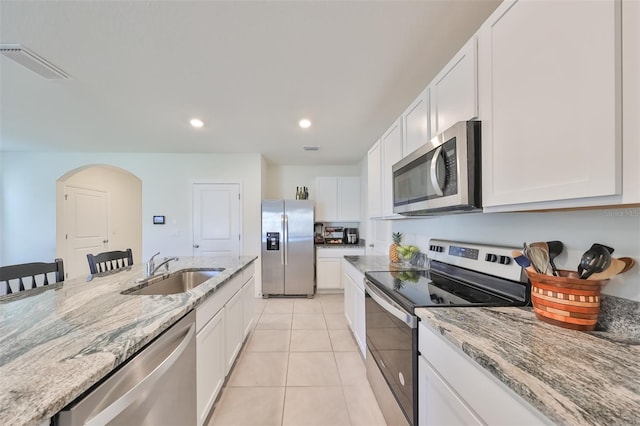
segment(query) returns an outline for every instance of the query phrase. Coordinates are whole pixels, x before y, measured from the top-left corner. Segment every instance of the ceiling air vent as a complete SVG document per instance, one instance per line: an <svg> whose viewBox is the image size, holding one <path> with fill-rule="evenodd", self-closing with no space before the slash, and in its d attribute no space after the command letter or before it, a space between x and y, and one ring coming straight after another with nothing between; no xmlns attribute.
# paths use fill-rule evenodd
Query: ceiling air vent
<svg viewBox="0 0 640 426"><path fill-rule="evenodd" d="M46 79L68 79L71 77L59 68L38 55L19 44L0 44L0 53L41 76Z"/></svg>
<svg viewBox="0 0 640 426"><path fill-rule="evenodd" d="M318 151L320 147L316 146L307 145L302 148L306 151Z"/></svg>

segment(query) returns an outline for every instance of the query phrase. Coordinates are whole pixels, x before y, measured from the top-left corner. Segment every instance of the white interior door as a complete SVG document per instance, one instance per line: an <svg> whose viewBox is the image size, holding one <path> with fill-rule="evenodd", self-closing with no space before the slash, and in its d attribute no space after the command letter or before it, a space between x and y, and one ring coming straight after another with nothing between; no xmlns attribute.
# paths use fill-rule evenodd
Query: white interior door
<svg viewBox="0 0 640 426"><path fill-rule="evenodd" d="M90 273L86 256L89 253L97 254L108 250L108 193L104 191L94 190L70 186L65 186L65 207L64 212L65 218L66 255L64 259L65 279L88 275Z"/></svg>
<svg viewBox="0 0 640 426"><path fill-rule="evenodd" d="M193 187L193 256L239 256L240 252L240 183L195 183Z"/></svg>

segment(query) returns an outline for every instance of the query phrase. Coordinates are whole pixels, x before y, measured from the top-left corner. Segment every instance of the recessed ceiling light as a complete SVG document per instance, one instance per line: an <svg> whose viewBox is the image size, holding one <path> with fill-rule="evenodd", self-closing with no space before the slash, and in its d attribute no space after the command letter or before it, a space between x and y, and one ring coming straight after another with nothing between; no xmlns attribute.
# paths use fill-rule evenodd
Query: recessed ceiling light
<svg viewBox="0 0 640 426"><path fill-rule="evenodd" d="M190 120L191 127L192 126L196 128L200 128L203 127L204 124L202 120L195 118L194 118Z"/></svg>
<svg viewBox="0 0 640 426"><path fill-rule="evenodd" d="M299 122L299 126L302 128L309 128L311 125L311 121L308 119L301 119Z"/></svg>

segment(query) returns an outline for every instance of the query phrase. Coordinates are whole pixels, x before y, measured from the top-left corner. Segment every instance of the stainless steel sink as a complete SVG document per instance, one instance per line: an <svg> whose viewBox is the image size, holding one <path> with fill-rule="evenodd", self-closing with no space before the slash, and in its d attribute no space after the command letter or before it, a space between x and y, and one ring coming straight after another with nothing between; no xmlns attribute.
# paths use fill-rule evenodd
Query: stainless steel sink
<svg viewBox="0 0 640 426"><path fill-rule="evenodd" d="M142 287L136 287L123 291L122 294L131 295L165 295L182 293L194 288L223 271L226 268L212 268L208 269L195 269L183 270L167 275L160 275L155 277L151 277L142 281Z"/></svg>

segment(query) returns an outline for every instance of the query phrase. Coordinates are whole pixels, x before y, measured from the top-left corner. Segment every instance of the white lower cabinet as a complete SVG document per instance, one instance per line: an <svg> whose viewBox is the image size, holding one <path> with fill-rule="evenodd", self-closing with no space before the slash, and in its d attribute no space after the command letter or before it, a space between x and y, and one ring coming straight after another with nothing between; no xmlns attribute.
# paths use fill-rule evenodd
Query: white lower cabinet
<svg viewBox="0 0 640 426"><path fill-rule="evenodd" d="M197 363L197 403L198 421L200 425L204 424L207 416L224 382L225 376L224 331L224 310L221 309L197 334L196 338L197 352L196 365Z"/></svg>
<svg viewBox="0 0 640 426"><path fill-rule="evenodd" d="M247 281L242 290L243 294L243 326L244 330L243 335L243 339L246 339L250 331L253 327L254 321L254 314L256 297L255 294L255 278L252 273L251 278Z"/></svg>
<svg viewBox="0 0 640 426"><path fill-rule="evenodd" d="M318 247L316 250L316 286L317 290L339 290L343 289L342 278L342 259L346 256L360 256L365 254L365 247L353 247L355 248L342 247L328 248Z"/></svg>
<svg viewBox="0 0 640 426"><path fill-rule="evenodd" d="M535 425L552 424L545 416L510 389L476 364L459 349L421 322L418 333L420 355L418 365L418 424L423 425L474 425L479 424L502 425Z"/></svg>
<svg viewBox="0 0 640 426"><path fill-rule="evenodd" d="M252 328L255 298L254 290L255 284L254 265L251 264L224 284L208 299L196 308L196 348L197 381L196 379L198 425L204 424L245 339Z"/></svg>
<svg viewBox="0 0 640 426"><path fill-rule="evenodd" d="M366 340L365 317L365 304L364 279L364 274L347 261L343 259L342 268L343 272L342 276L344 289L344 306L345 316L363 357L366 357Z"/></svg>
<svg viewBox="0 0 640 426"><path fill-rule="evenodd" d="M229 372L238 353L239 353L243 340L243 304L242 291L238 291L227 303L224 308L225 312L225 375Z"/></svg>

